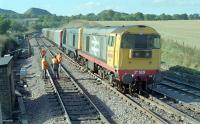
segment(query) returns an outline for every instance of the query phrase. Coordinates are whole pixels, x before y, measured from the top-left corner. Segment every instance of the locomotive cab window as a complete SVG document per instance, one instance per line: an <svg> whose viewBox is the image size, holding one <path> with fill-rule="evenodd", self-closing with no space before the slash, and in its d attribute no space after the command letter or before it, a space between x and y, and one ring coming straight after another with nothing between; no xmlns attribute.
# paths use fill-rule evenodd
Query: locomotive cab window
<svg viewBox="0 0 200 124"><path fill-rule="evenodd" d="M160 47L160 37L157 35L152 35L136 34L124 34L122 38L121 48L134 49L159 49Z"/></svg>

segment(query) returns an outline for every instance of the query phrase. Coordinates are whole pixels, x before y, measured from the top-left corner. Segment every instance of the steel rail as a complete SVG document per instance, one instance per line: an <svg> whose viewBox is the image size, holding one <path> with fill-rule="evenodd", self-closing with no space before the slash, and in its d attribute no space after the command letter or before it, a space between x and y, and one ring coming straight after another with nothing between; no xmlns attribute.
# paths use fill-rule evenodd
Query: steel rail
<svg viewBox="0 0 200 124"><path fill-rule="evenodd" d="M49 70L47 70L47 73L50 80L51 85L52 85L57 96L59 101L60 101L61 106L64 112L64 116L66 120L66 123L68 124L72 124L72 121L71 121L68 113L67 112L63 102L59 93L57 89L51 76L49 72ZM39 40L35 39L39 46L39 50L41 50L41 46L38 41Z"/></svg>
<svg viewBox="0 0 200 124"><path fill-rule="evenodd" d="M110 123L101 112L92 101L90 98L88 93L86 93L86 91L82 88L84 87L80 88L82 87L74 80L76 80L73 75L72 76L66 68L65 68L63 64L61 64L61 68L68 77L71 77L71 80L74 84L79 90L89 101L92 105L93 107L94 105L94 107L98 112L100 116L101 120L102 118L103 123L109 124ZM46 49L50 52L51 56L55 55L55 53L51 51L46 47ZM43 43L46 45L44 42Z"/></svg>
<svg viewBox="0 0 200 124"><path fill-rule="evenodd" d="M169 122L165 120L161 117L158 115L157 115L151 111L143 107L129 98L129 97L123 94L114 88L112 87L107 83L101 79L101 78L94 74L90 72L88 73L93 76L99 80L101 80L102 83L108 88L112 91L114 92L123 99L129 103L129 105L135 106L135 108L141 111L149 117L153 119L156 123L163 124L168 124ZM68 60L66 61L70 60L72 64L73 64L79 67L80 68L82 68L82 66L81 66L76 62L75 61L64 54L66 58L62 58L64 59ZM59 51L63 53L60 49Z"/></svg>
<svg viewBox="0 0 200 124"><path fill-rule="evenodd" d="M200 90L200 87L194 87L197 85L193 86L189 84L184 81L180 81L175 79L176 78L172 78L168 76L167 76L162 77L166 80L176 83L180 85L184 85L194 89L196 90Z"/></svg>
<svg viewBox="0 0 200 124"><path fill-rule="evenodd" d="M135 106L137 109L141 111L149 117L150 117L157 123L162 124L160 123L164 124L168 124L169 122L163 119L161 116L157 115L151 111L143 107L137 103L132 100L128 95L125 95L119 91L115 88L110 86L107 82L103 80L96 75L90 72L89 72L90 74L100 80L101 80L102 83L113 92L119 96L126 101L128 101L126 102L130 104L129 105Z"/></svg>
<svg viewBox="0 0 200 124"><path fill-rule="evenodd" d="M151 104L156 106L172 114L174 114L178 116L179 116L180 119L184 119L179 121L181 121L186 122L183 120L187 120L185 121L193 124L198 124L200 123L199 121L184 113L171 106L167 104L152 96L151 95L149 99L148 99L140 95L138 95L139 98L145 101L150 103Z"/></svg>
<svg viewBox="0 0 200 124"><path fill-rule="evenodd" d="M172 114L175 114L180 117L180 122L181 121L182 121L181 119L186 120L186 121L194 124L198 124L200 123L199 121L184 113L169 105L163 102L152 96L148 99L140 95L138 95L139 98L146 101L147 102L151 103L151 104L156 106ZM94 74L90 72L88 72L99 80L101 80L104 85L106 85L106 87L108 87L116 93L123 98L125 97L125 99L129 101L129 102L133 104L142 109L143 109L144 113L149 113L151 117L152 116L151 114L155 115L154 118L156 120L161 123L168 123L157 115L150 111L144 108L141 108L142 107L129 98L132 98L123 94L114 88L112 87L107 83L101 79L101 78ZM82 68L82 66L81 66L76 62L72 59L66 55L64 54L66 58L63 58L69 60L70 60L72 64L73 64L79 67L80 68ZM58 50L63 53L59 48Z"/></svg>
<svg viewBox="0 0 200 124"><path fill-rule="evenodd" d="M176 82L174 86L173 84L161 83L157 84L160 85L162 85L168 87L172 89L174 89L178 91L183 92L191 96L198 97L200 97L200 94L196 94L192 91L188 89L183 89L179 88L179 86L178 85L182 86L179 84L177 84L176 86Z"/></svg>

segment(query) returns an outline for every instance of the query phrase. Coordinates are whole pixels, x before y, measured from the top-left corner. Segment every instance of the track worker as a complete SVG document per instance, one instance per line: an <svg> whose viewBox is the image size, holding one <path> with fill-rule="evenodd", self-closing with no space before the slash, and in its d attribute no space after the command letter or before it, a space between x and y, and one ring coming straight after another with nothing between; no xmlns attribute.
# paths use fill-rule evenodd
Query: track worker
<svg viewBox="0 0 200 124"><path fill-rule="evenodd" d="M42 58L46 56L46 50L43 48L42 47L41 54Z"/></svg>
<svg viewBox="0 0 200 124"><path fill-rule="evenodd" d="M59 72L61 72L61 67L62 57L62 53L60 53L56 55L56 59L58 60L59 66Z"/></svg>
<svg viewBox="0 0 200 124"><path fill-rule="evenodd" d="M54 75L58 80L59 78L59 74L58 70L59 64L57 58L56 60L56 56L55 55L52 59L53 67Z"/></svg>
<svg viewBox="0 0 200 124"><path fill-rule="evenodd" d="M43 72L43 76L42 74L43 79L47 79L47 72L48 66L48 62L47 62L45 57L43 57L41 63L42 70Z"/></svg>

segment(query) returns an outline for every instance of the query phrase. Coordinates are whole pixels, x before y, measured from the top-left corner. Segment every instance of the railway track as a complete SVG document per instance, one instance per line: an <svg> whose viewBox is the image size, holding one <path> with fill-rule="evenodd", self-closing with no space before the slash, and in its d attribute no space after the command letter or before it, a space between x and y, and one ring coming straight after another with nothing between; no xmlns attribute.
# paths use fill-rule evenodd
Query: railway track
<svg viewBox="0 0 200 124"><path fill-rule="evenodd" d="M165 96L178 102L187 102L185 103L192 102L200 102L200 91L199 80L193 79L194 80L190 79L187 80L185 76L184 77L177 74L171 71L169 71L173 74L169 74L169 72L165 74L164 74L163 78L164 80L156 85L157 86L149 86L149 88L155 92L156 92Z"/></svg>
<svg viewBox="0 0 200 124"><path fill-rule="evenodd" d="M62 71L60 74L60 78L59 80L55 78L54 79L53 71L49 68L48 74L50 83L47 83L46 86L47 93L48 93L50 97L49 98L50 100L53 104L53 112L54 110L56 116L60 115L64 115L64 118L62 118L58 121L64 121L69 124L80 123L109 123L108 121L93 103L87 95L76 82L66 70L62 66ZM53 54L49 53L48 53L50 57ZM42 45L39 46L44 46L44 44ZM39 43L37 40L38 44L40 44Z"/></svg>
<svg viewBox="0 0 200 124"><path fill-rule="evenodd" d="M200 105L198 105L200 101L200 96L199 77L197 77L193 75L172 71L166 71L168 72L164 74L164 81L160 82L156 87L150 87L154 89L152 90L160 95L158 96L164 96L164 99L161 100L165 102L169 105L172 106L180 111L185 113L191 117L195 118L196 120L200 121L200 109L198 106Z"/></svg>
<svg viewBox="0 0 200 124"><path fill-rule="evenodd" d="M114 92L115 96L116 95L125 101L126 101L126 103L138 110L146 115L150 118L154 120L154 122L158 123L162 123L165 124L169 123L168 121L164 119L160 116L155 114L156 113L149 111L151 110L144 108L146 107L143 107L139 104L134 101L129 97L116 90L116 89L112 87L98 77L99 76L94 74L90 72L88 73L96 79L100 81L102 81L100 82L104 84L102 85L104 85L111 91L109 92ZM64 56L68 58L66 59L67 58L63 58L68 61L70 60L71 64L72 64L77 67L80 68L82 68L79 64L75 62L71 59L66 56ZM58 53L58 51L54 52L57 53ZM99 85L98 82L97 85ZM49 46L48 44L47 46ZM59 52L61 52L60 50Z"/></svg>
<svg viewBox="0 0 200 124"><path fill-rule="evenodd" d="M137 96L138 98L128 95L125 96L118 91L114 88L113 88L104 81L102 81L106 87L110 87L107 89L110 89L123 99L125 99L130 105L133 104L137 106L143 106L143 110L140 110L144 112L144 113L148 113L149 116L159 115L159 114L161 115L160 117L158 116L157 117L155 116L158 120L162 120L162 123L182 123L180 122L187 123L199 123L199 121L198 121L184 113L165 103L161 101L154 97L151 97L151 99L148 99L142 96L138 95ZM76 65L74 66L79 66L77 63L72 60L70 60L72 64ZM93 74L94 73L89 73L92 75L100 80L101 80L98 76ZM154 114L149 114L149 113L153 113ZM68 59L70 59L69 57ZM79 68L81 68L80 66Z"/></svg>
<svg viewBox="0 0 200 124"><path fill-rule="evenodd" d="M171 71L171 72L173 75L172 77L170 74L166 74L164 77L164 79L171 82L168 86L172 86L183 92L185 92L189 94L194 97L200 98L200 85L199 87L200 81L199 83L200 78L192 75L187 74L183 74L177 73Z"/></svg>
<svg viewBox="0 0 200 124"><path fill-rule="evenodd" d="M133 96L127 94L124 96L122 95L125 95L121 93L114 88L110 86L107 82L103 81L102 82L103 84L110 88L113 92L117 92L117 94L121 94L119 96L123 97L127 97L123 99L125 99L129 98L130 102L129 104L131 104L133 101L140 106L141 106L147 110L148 110L155 114L160 116L163 119L161 120L165 120L165 123L186 123L199 124L200 122L200 121L197 120L186 114L171 106L166 103L163 102L155 97L151 96L148 98L142 96L138 94L136 94Z"/></svg>
<svg viewBox="0 0 200 124"><path fill-rule="evenodd" d="M195 102L199 102L200 100L200 81L199 83L200 78L196 75L194 75L178 72L169 70L165 70L163 74L163 77L164 81L157 85L161 88L160 89L166 88L172 91L175 91L175 93L173 93L178 95L173 95L165 93L166 96L167 94L167 97L171 98L177 101L189 102L191 101ZM160 90L156 90L160 88L155 88L155 91L162 93ZM183 98L185 97L189 97L187 99ZM183 97L178 97L181 96Z"/></svg>

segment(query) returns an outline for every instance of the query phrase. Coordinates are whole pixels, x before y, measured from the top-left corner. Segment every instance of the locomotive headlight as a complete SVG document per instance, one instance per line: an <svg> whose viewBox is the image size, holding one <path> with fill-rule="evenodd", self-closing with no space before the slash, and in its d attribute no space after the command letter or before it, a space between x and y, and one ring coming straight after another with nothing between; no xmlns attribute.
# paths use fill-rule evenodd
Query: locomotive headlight
<svg viewBox="0 0 200 124"><path fill-rule="evenodd" d="M146 58L148 58L152 57L152 52L150 51L146 51L144 55L145 55Z"/></svg>
<svg viewBox="0 0 200 124"><path fill-rule="evenodd" d="M148 57L150 56L150 53L148 52L146 52L145 56Z"/></svg>
<svg viewBox="0 0 200 124"><path fill-rule="evenodd" d="M135 52L135 57L138 57L140 54L137 52Z"/></svg>

